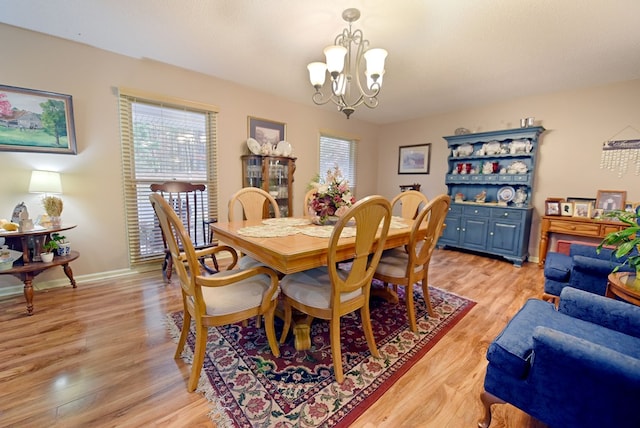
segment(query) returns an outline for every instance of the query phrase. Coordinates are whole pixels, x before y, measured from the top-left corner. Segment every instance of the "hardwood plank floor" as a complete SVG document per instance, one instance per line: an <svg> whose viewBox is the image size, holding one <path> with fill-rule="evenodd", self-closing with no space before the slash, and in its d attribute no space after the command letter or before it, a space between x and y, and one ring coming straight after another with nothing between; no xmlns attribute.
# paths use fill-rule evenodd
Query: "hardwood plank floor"
<svg viewBox="0 0 640 428"><path fill-rule="evenodd" d="M27 317L23 295L5 297L0 302L0 426L39 427L131 427L146 426L169 427L214 427L207 416L209 406L203 395L186 391L189 367L180 360L173 360L175 346L164 325L166 313L182 309L177 278L170 284L164 284L158 264L158 271L89 283L78 283L78 289L67 287L34 292L34 316ZM354 423L352 427L474 427L482 412L479 399L486 366L485 352L490 342L528 298L541 296L543 279L542 271L535 263L526 263L519 269L506 261L446 250L437 250L432 260L429 283L474 300L478 303L436 346ZM492 428L517 427L543 428L542 424L510 405L495 405Z"/></svg>

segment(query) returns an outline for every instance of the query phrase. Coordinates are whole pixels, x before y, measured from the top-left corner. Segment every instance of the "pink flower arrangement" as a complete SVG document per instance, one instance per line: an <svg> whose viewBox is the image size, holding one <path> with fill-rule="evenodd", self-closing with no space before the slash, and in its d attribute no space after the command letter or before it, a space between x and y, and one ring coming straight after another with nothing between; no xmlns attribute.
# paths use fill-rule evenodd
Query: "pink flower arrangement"
<svg viewBox="0 0 640 428"><path fill-rule="evenodd" d="M316 193L309 203L309 214L313 217L315 222L324 223L329 217L342 215L355 203L355 199L351 194L348 181L343 177L339 167L335 166L333 170L327 171L326 178L322 181L312 182L311 185L316 189Z"/></svg>

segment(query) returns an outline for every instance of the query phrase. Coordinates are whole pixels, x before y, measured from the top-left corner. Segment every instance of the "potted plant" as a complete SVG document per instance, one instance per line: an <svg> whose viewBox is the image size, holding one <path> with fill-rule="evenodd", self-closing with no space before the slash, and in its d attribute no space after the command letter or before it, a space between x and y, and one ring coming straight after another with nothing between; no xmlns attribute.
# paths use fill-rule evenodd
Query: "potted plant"
<svg viewBox="0 0 640 428"><path fill-rule="evenodd" d="M42 248L44 252L40 254L40 255L42 262L48 263L53 261L54 254L53 251L57 249L58 245L57 241L53 240L49 240L44 244Z"/></svg>
<svg viewBox="0 0 640 428"><path fill-rule="evenodd" d="M58 245L57 250L57 255L62 256L69 255L70 251L70 244L67 240L66 236L61 235L60 233L55 232L51 234L51 240L55 241Z"/></svg>
<svg viewBox="0 0 640 428"><path fill-rule="evenodd" d="M613 272L617 271L622 267L627 265L636 271L636 281L640 281L640 215L635 212L619 211L613 211L605 216L614 218L626 224L625 228L619 231L607 234L603 240L598 246L598 252L605 246L613 247L615 250L614 255L619 258L623 256L624 262L614 268Z"/></svg>

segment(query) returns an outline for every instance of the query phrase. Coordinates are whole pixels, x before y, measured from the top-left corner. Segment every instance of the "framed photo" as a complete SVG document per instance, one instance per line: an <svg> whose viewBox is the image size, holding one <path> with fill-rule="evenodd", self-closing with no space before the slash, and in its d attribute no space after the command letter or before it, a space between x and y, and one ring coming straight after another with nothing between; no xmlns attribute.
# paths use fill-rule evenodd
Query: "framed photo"
<svg viewBox="0 0 640 428"><path fill-rule="evenodd" d="M0 150L7 151L71 154L77 154L72 101L72 96L44 91L0 85Z"/></svg>
<svg viewBox="0 0 640 428"><path fill-rule="evenodd" d="M573 216L574 208L574 203L572 202L561 202L561 215L564 216Z"/></svg>
<svg viewBox="0 0 640 428"><path fill-rule="evenodd" d="M573 197L567 197L566 201L568 202L581 203L590 203L593 205L595 204L596 200L595 198L591 198Z"/></svg>
<svg viewBox="0 0 640 428"><path fill-rule="evenodd" d="M574 202L574 212L573 217L591 218L593 206L594 205L590 202Z"/></svg>
<svg viewBox="0 0 640 428"><path fill-rule="evenodd" d="M269 143L271 146L275 146L281 141L286 140L285 130L287 124L249 116L248 119L248 137L253 138L262 146Z"/></svg>
<svg viewBox="0 0 640 428"><path fill-rule="evenodd" d="M626 191L608 190L598 190L596 202L596 208L603 209L605 213L610 211L621 210L625 210L626 195Z"/></svg>
<svg viewBox="0 0 640 428"><path fill-rule="evenodd" d="M431 144L403 146L399 146L398 174L429 174L430 166L430 158Z"/></svg>
<svg viewBox="0 0 640 428"><path fill-rule="evenodd" d="M557 216L561 215L561 202L557 200L546 200L545 203L545 215L550 216Z"/></svg>

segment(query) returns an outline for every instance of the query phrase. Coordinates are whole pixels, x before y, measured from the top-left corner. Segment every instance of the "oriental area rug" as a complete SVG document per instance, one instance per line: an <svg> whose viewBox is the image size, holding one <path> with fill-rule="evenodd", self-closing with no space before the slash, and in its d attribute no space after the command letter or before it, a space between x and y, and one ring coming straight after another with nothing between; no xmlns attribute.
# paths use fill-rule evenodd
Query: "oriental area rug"
<svg viewBox="0 0 640 428"><path fill-rule="evenodd" d="M373 296L370 305L373 330L381 358L371 357L361 326L359 311L343 317L341 321L341 338L345 379L343 384L336 383L333 373L328 322L318 319L314 320L311 329L312 345L309 351L295 351L292 328L286 342L280 346L281 358L275 358L270 352L263 326L256 328L253 319L245 327L241 323L209 329L207 349L198 389L212 403L211 420L221 427L346 427L358 417L422 357L474 306L475 302L435 287L429 286L435 318L428 317L421 287L417 285L413 290L419 333L412 333L408 326L404 296L400 287L400 303L394 304ZM176 342L183 320L183 311L167 314L167 326ZM193 324L182 358L191 364L195 332ZM282 321L276 318L276 333L279 340L282 329Z"/></svg>

